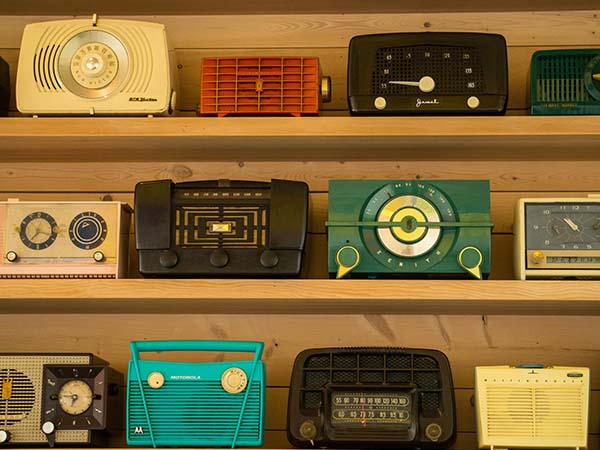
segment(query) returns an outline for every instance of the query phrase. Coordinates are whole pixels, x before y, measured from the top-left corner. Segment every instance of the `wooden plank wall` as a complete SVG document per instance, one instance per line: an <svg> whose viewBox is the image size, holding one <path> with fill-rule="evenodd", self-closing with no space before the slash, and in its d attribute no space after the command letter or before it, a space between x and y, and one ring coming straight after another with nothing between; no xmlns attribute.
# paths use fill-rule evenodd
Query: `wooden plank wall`
<svg viewBox="0 0 600 450"><path fill-rule="evenodd" d="M474 365L536 363L592 366L593 386L590 448L600 449L600 331L596 317L524 316L369 316L366 298L364 315L202 315L170 314L92 315L4 315L0 316L0 348L4 351L94 351L122 371L127 367L129 341L135 339L251 339L264 341L269 381L266 447L289 447L284 434L287 390L292 362L296 353L308 347L366 345L434 347L448 353L454 371L460 435L455 448L471 449L475 447L473 411L470 403L473 387L472 372ZM600 191L599 161L555 161L550 153L546 161L511 161L498 154L498 161L463 160L404 161L401 154L393 161L312 161L280 162L275 154L272 161L202 162L101 162L87 163L3 162L0 150L0 198L17 197L24 199L96 199L111 198L131 202L133 189L137 181L166 178L177 181L222 178L267 180L273 177L307 181L311 190L311 222L306 277L326 277L326 244L324 224L327 208L327 181L332 178L433 179L490 179L492 188L492 213L495 226L493 241L493 278L512 278L512 213L515 200L523 196L571 196ZM332 114L345 114L346 45L351 35L397 31L482 31L503 33L509 45L510 73L510 113L523 114L528 109L527 92L528 61L532 52L540 48L599 46L600 42L598 11L432 14L391 14L266 16L152 17L147 19L166 23L178 57L182 113L193 113L197 104L200 58L205 55L286 54L316 55L321 57L324 73L333 76L335 100L325 108ZM23 24L52 17L0 17L0 55L10 62L13 81ZM132 247L132 275L135 275L135 251ZM191 355L176 355L187 360ZM210 355L219 360L224 355Z"/></svg>

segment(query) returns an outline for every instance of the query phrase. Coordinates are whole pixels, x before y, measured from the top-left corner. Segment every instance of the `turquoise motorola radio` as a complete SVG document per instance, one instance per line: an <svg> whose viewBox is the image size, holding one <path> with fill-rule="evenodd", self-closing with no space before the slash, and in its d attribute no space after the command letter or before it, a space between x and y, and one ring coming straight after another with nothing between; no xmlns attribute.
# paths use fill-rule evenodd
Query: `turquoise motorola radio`
<svg viewBox="0 0 600 450"><path fill-rule="evenodd" d="M132 355L128 369L126 429L128 445L137 446L168 447L196 446L217 447L260 446L263 440L265 388L265 372L261 357L264 346L263 342L239 341L135 341L130 344ZM200 362L177 362L140 359L140 352L156 352L162 351L252 352L254 357L244 360Z"/></svg>
<svg viewBox="0 0 600 450"><path fill-rule="evenodd" d="M490 197L489 181L473 180L424 181L420 180L331 180L329 184L328 259L328 271L340 278L350 274L373 277L394 275L404 277L441 276L465 276L480 279L486 277L490 271L491 236Z"/></svg>

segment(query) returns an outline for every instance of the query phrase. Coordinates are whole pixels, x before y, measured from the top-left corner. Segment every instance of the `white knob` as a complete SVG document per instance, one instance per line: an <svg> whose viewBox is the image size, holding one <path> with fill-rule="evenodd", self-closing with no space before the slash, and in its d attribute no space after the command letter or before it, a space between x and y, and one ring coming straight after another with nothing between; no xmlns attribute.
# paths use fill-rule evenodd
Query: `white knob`
<svg viewBox="0 0 600 450"><path fill-rule="evenodd" d="M381 110L385 109L387 105L387 103L384 97L377 97L374 101L374 105L376 109Z"/></svg>
<svg viewBox="0 0 600 450"><path fill-rule="evenodd" d="M435 82L433 78L428 76L423 76L419 81L419 86L418 86L421 91L425 93L428 93L433 91L435 87Z"/></svg>
<svg viewBox="0 0 600 450"><path fill-rule="evenodd" d="M96 251L93 255L93 259L97 262L101 262L105 259L105 255L100 251Z"/></svg>
<svg viewBox="0 0 600 450"><path fill-rule="evenodd" d="M17 253L13 251L9 251L6 255L6 259L10 262L14 262L16 261L18 257Z"/></svg>
<svg viewBox="0 0 600 450"><path fill-rule="evenodd" d="M8 441L10 437L9 432L5 430L0 430L0 444L4 444L4 443L8 442Z"/></svg>
<svg viewBox="0 0 600 450"><path fill-rule="evenodd" d="M153 372L148 375L147 380L148 383L151 388L156 389L160 388L164 385L165 379L163 374L159 372Z"/></svg>
<svg viewBox="0 0 600 450"><path fill-rule="evenodd" d="M42 426L42 430L44 434L48 435L54 433L55 429L55 425L54 423L50 421L46 421Z"/></svg>
<svg viewBox="0 0 600 450"><path fill-rule="evenodd" d="M470 109L475 109L479 107L480 103L480 102L479 98L475 96L468 97L467 104Z"/></svg>

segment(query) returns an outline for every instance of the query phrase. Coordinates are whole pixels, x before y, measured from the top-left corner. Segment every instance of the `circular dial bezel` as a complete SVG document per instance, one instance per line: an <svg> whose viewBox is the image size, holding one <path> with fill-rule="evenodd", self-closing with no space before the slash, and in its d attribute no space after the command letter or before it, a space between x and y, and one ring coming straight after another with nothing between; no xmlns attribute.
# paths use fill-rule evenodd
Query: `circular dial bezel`
<svg viewBox="0 0 600 450"><path fill-rule="evenodd" d="M64 412L72 416L78 416L85 413L92 406L94 399L94 394L92 388L83 379L71 379L62 385L58 392L58 404ZM69 392L64 392L65 390L69 390Z"/></svg>
<svg viewBox="0 0 600 450"><path fill-rule="evenodd" d="M416 240L402 242L394 232L392 228L379 228L364 226L361 230L361 237L370 254L379 262L385 266L390 267L395 272L405 272L424 271L440 262L450 251L457 235L457 229L453 227L442 228L436 227L431 227ZM425 205L437 214L438 221L430 211L422 212L424 216L432 220L427 221L452 222L458 221L455 211L449 198L437 188L428 183L417 181L405 181L401 182L390 183L377 190L366 202L361 215L361 222L377 222L383 208L387 205L393 205L392 202L405 203L410 207L415 207L415 204ZM388 248L389 242L382 241L381 235L392 237L404 246L411 245L415 249L423 239L429 240L427 246L411 253L406 251L396 254ZM384 216L393 218L395 214L388 214ZM403 197L403 200L395 200ZM389 230L382 233L381 230Z"/></svg>
<svg viewBox="0 0 600 450"><path fill-rule="evenodd" d="M95 99L106 98L118 91L128 78L129 68L129 56L123 43L114 35L102 30L87 30L79 33L68 40L60 53L58 63L58 69L61 80L66 88L74 94L84 98ZM89 49L90 52L102 52L102 48L109 48L116 58L116 72L109 82L102 85L98 88L88 88L75 78L72 70L80 65L79 60Z"/></svg>
<svg viewBox="0 0 600 450"><path fill-rule="evenodd" d="M58 236L58 226L56 221L50 214L43 211L36 211L26 216L21 222L19 229L19 235L23 244L29 248L35 250L43 250L51 246ZM43 242L36 242L32 240L43 231L47 231L45 233L48 237ZM45 228L45 230L41 230L37 228L32 229L37 223ZM36 233L32 235L32 231Z"/></svg>
<svg viewBox="0 0 600 450"><path fill-rule="evenodd" d="M584 77L584 81L586 88L588 92L595 100L600 101L600 80L595 80L591 77L596 73L600 73L600 55L598 55L589 60L585 70Z"/></svg>
<svg viewBox="0 0 600 450"><path fill-rule="evenodd" d="M108 231L106 222L100 214L92 211L86 211L75 216L72 220L69 226L69 237L73 245L84 250L89 250L97 248L105 241ZM95 231L93 236L89 238L82 236L81 227L86 225L95 227Z"/></svg>

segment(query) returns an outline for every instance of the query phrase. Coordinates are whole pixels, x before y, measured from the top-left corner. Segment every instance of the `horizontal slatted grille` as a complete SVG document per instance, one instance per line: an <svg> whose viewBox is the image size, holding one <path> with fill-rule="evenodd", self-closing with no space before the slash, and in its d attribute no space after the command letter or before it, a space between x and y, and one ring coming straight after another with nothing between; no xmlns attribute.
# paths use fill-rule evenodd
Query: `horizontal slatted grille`
<svg viewBox="0 0 600 450"><path fill-rule="evenodd" d="M144 392L154 435L158 442L168 441L167 445L174 445L180 442L196 441L206 443L233 439L246 392L235 394L226 393L218 381L166 381L161 389L152 389L147 383L143 383ZM151 441L144 407L140 393L138 381L129 381L129 405L128 409L129 421L128 434L131 442L139 440L139 444L147 444ZM238 437L240 441L245 439L252 440L258 439L261 433L261 385L255 381L248 396ZM141 428L145 432L136 434L136 428Z"/></svg>

